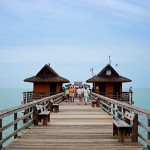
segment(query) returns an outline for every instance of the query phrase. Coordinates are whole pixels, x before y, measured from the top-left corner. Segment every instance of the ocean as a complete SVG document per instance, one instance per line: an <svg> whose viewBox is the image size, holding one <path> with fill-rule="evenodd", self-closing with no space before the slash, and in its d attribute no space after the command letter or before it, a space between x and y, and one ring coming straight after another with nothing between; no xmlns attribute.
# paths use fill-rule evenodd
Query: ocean
<svg viewBox="0 0 150 150"><path fill-rule="evenodd" d="M32 89L26 88L0 88L0 111L6 109L17 106L21 105L21 101L23 100L23 92L30 91L32 91ZM3 119L3 120L2 124L5 125L11 122L12 120L13 122L14 116L12 115L10 116L9 116ZM10 128L4 131L2 135L3 137L4 138L10 134L13 133L13 127ZM4 146L10 143L13 139L12 137L11 139L10 139L3 144L3 146ZM22 125L22 121L20 121L18 125L18 127L21 127ZM19 113L18 116L20 116L23 114ZM22 131L23 132L22 130L20 133L20 135Z"/></svg>
<svg viewBox="0 0 150 150"><path fill-rule="evenodd" d="M28 91L32 91L32 89L24 88L0 88L0 110L6 109L12 107L20 105L22 100L23 100L23 92Z"/></svg>
<svg viewBox="0 0 150 150"><path fill-rule="evenodd" d="M16 106L21 105L21 101L23 100L23 92L30 91L32 91L32 89L28 88L0 88L0 110L3 110L12 107ZM134 105L144 109L150 110L150 88L133 88L133 97ZM143 117L139 117L139 120L145 124L147 124L147 120L144 118ZM144 130L140 129L140 133L145 134L143 135L147 136L147 134ZM6 133L11 131L10 130L3 133L5 134L4 136L8 134ZM8 122L8 120L4 120L5 123L4 124ZM12 116L8 118L11 119L13 119L13 116ZM128 91L125 89L123 89L123 91ZM10 142L6 142L5 144L9 143ZM144 144L140 139L139 140Z"/></svg>

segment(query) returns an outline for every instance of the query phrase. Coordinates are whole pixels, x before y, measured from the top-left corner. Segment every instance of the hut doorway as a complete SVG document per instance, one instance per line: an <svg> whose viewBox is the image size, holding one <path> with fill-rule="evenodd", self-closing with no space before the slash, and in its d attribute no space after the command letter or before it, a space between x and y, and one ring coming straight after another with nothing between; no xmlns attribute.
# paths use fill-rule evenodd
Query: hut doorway
<svg viewBox="0 0 150 150"><path fill-rule="evenodd" d="M50 95L52 95L56 94L56 83L50 83Z"/></svg>
<svg viewBox="0 0 150 150"><path fill-rule="evenodd" d="M105 95L106 93L106 87L105 83L100 83L99 87L100 95Z"/></svg>

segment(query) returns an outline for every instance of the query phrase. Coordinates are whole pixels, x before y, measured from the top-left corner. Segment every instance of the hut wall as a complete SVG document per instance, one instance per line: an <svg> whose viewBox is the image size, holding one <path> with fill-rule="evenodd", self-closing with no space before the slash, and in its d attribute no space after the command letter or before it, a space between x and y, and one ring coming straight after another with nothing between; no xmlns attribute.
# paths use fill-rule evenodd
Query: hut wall
<svg viewBox="0 0 150 150"><path fill-rule="evenodd" d="M113 83L114 89L113 91L116 92L120 93L121 91L122 93L122 83Z"/></svg>
<svg viewBox="0 0 150 150"><path fill-rule="evenodd" d="M57 83L56 86L56 92L58 93L62 91L62 90L61 87L62 89L62 84L61 83Z"/></svg>
<svg viewBox="0 0 150 150"><path fill-rule="evenodd" d="M120 92L122 92L122 82L120 85Z"/></svg>
<svg viewBox="0 0 150 150"><path fill-rule="evenodd" d="M100 92L99 89L99 83L95 83L94 91L95 93L99 93Z"/></svg>
<svg viewBox="0 0 150 150"><path fill-rule="evenodd" d="M113 98L113 84L111 83L107 83L106 86L106 95L104 95L110 98Z"/></svg>
<svg viewBox="0 0 150 150"><path fill-rule="evenodd" d="M120 95L119 93L121 99L122 97L122 83L120 83Z"/></svg>
<svg viewBox="0 0 150 150"><path fill-rule="evenodd" d="M50 87L49 83L34 83L34 90L32 91L37 92L50 92Z"/></svg>
<svg viewBox="0 0 150 150"><path fill-rule="evenodd" d="M33 89L34 95L32 96L36 99L42 98L48 96L49 96L49 92L50 88L49 83L36 83L35 81Z"/></svg>

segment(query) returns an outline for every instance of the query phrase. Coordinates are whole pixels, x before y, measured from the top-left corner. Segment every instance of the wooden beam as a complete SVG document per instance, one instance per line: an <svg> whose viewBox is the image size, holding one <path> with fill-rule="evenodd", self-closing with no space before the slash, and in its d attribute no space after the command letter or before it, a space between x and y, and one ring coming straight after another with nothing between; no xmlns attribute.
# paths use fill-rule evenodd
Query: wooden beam
<svg viewBox="0 0 150 150"><path fill-rule="evenodd" d="M134 121L133 119L133 124L132 133L131 142L138 142L138 114L135 114Z"/></svg>
<svg viewBox="0 0 150 150"><path fill-rule="evenodd" d="M14 126L14 131L18 130L17 129L17 123L15 123ZM14 121L17 120L17 113L15 113L14 116ZM14 136L14 140L17 136L17 135L16 133Z"/></svg>
<svg viewBox="0 0 150 150"><path fill-rule="evenodd" d="M0 119L0 128L2 128L2 119ZM2 139L2 130L0 133L0 142ZM2 145L0 145L0 150L2 149Z"/></svg>
<svg viewBox="0 0 150 150"><path fill-rule="evenodd" d="M148 130L148 140L150 140L150 132ZM150 119L148 119L148 127L150 127ZM150 150L150 145L147 145L147 149Z"/></svg>
<svg viewBox="0 0 150 150"><path fill-rule="evenodd" d="M122 107L118 106L117 107L118 112L123 112L122 111ZM121 115L118 113L117 114L119 119L121 119Z"/></svg>

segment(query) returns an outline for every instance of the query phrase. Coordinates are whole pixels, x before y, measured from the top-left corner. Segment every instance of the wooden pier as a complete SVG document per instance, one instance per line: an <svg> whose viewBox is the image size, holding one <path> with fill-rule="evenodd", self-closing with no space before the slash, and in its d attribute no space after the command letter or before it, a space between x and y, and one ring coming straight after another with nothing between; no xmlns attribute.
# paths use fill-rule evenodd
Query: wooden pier
<svg viewBox="0 0 150 150"><path fill-rule="evenodd" d="M47 97L25 104L12 108L0 111L0 150L8 149L9 150L25 150L42 149L46 150L51 149L55 150L62 149L71 149L75 150L79 149L86 150L84 149L94 150L98 149L125 150L131 149L133 150L146 149L150 150L150 111L112 99L92 92L91 95L91 99L86 106L82 100L80 105L77 104L77 99L73 102L64 102L64 93L60 93L52 96ZM50 116L44 117L45 123L38 120L40 114L37 110L38 106L43 106L41 111L51 111ZM140 121L139 117L143 117L147 122ZM12 133L9 130L8 135L4 135L5 131L11 129ZM58 110L52 107L58 103ZM134 118L127 119L127 114L134 117ZM138 129L141 128L145 130L145 134ZM9 117L14 118L10 120L5 121ZM139 139L143 141L143 143L139 143ZM96 101L96 106L94 105L93 101ZM129 131L129 126L132 128ZM6 144L7 141L11 144ZM47 110L43 110L44 107ZM145 143L145 146L141 145ZM23 121L25 123L20 123ZM11 141L9 141L11 137Z"/></svg>
<svg viewBox="0 0 150 150"><path fill-rule="evenodd" d="M83 101L77 106L77 99L75 99L75 102L61 102L59 108L59 112L57 113L51 112L51 120L46 127L41 123L38 125L34 125L29 129L25 130L23 134L15 139L11 144L6 147L6 149L11 150L42 150L40 149L47 150L57 150L61 149L68 150L109 150L107 149L116 150L128 150L130 149L135 150L139 150L143 149L143 145L139 143L131 143L131 139L126 139L125 143L118 143L118 140L116 136L113 136L113 118L104 111L103 111L101 107L91 107L91 101L85 106Z"/></svg>

